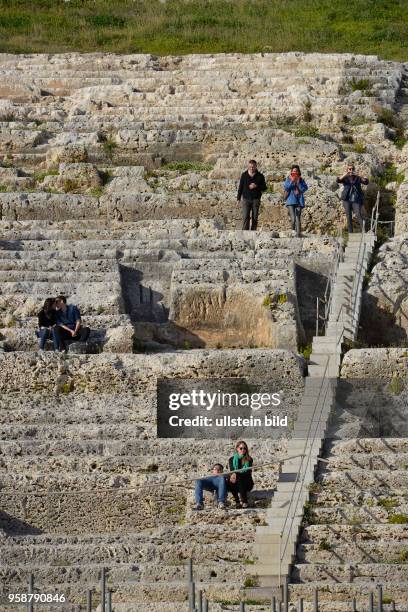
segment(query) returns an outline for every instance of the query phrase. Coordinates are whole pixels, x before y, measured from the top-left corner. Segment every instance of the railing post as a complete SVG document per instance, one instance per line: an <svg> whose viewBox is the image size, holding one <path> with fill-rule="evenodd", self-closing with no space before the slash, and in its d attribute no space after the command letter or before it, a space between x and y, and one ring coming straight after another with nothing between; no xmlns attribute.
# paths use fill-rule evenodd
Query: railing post
<svg viewBox="0 0 408 612"><path fill-rule="evenodd" d="M281 564L282 560L281 557L282 539L282 532L280 532L279 539L279 586L281 589L281 574L282 576L281 568Z"/></svg>
<svg viewBox="0 0 408 612"><path fill-rule="evenodd" d="M113 591L109 590L107 592L107 612L112 612L112 592Z"/></svg>
<svg viewBox="0 0 408 612"><path fill-rule="evenodd" d="M195 612L195 584L192 580L189 584L189 612Z"/></svg>
<svg viewBox="0 0 408 612"><path fill-rule="evenodd" d="M316 587L314 590L314 612L319 612L318 595L318 590Z"/></svg>
<svg viewBox="0 0 408 612"><path fill-rule="evenodd" d="M374 612L374 593L372 592L370 592L369 597L369 612Z"/></svg>
<svg viewBox="0 0 408 612"><path fill-rule="evenodd" d="M283 612L288 612L289 608L289 589L287 579L284 585L283 600L283 604L284 608Z"/></svg>
<svg viewBox="0 0 408 612"><path fill-rule="evenodd" d="M199 590L198 593L198 612L203 612L203 594L202 590Z"/></svg>
<svg viewBox="0 0 408 612"><path fill-rule="evenodd" d="M271 608L271 612L277 612L276 607L276 597L274 596L272 597Z"/></svg>
<svg viewBox="0 0 408 612"><path fill-rule="evenodd" d="M87 612L92 612L92 589L89 589L87 592Z"/></svg>
<svg viewBox="0 0 408 612"><path fill-rule="evenodd" d="M383 598L382 585L377 585L378 601L378 612L383 612Z"/></svg>
<svg viewBox="0 0 408 612"><path fill-rule="evenodd" d="M242 601L240 603L240 612L245 612L245 603L246 602Z"/></svg>
<svg viewBox="0 0 408 612"><path fill-rule="evenodd" d="M304 598L300 598L298 601L298 612L304 612L303 599Z"/></svg>
<svg viewBox="0 0 408 612"><path fill-rule="evenodd" d="M28 593L34 593L34 577L32 573L29 575L28 586ZM33 600L31 600L27 605L27 611L29 612L33 612L34 608Z"/></svg>
<svg viewBox="0 0 408 612"><path fill-rule="evenodd" d="M191 557L189 560L188 558L187 571L188 579L188 583L191 583L193 580L193 561Z"/></svg>
<svg viewBox="0 0 408 612"><path fill-rule="evenodd" d="M209 612L209 603L205 596L204 595L203 604L203 612Z"/></svg>
<svg viewBox="0 0 408 612"><path fill-rule="evenodd" d="M316 320L316 338L319 334L319 298L317 295L316 302L316 313L317 311Z"/></svg>
<svg viewBox="0 0 408 612"><path fill-rule="evenodd" d="M391 604L392 608L391 606L391 612L396 612L395 601L392 601Z"/></svg>
<svg viewBox="0 0 408 612"><path fill-rule="evenodd" d="M106 606L106 569L102 567L101 574L101 612L105 612Z"/></svg>
<svg viewBox="0 0 408 612"><path fill-rule="evenodd" d="M352 612L357 612L357 609L356 598L353 598L352 603Z"/></svg>

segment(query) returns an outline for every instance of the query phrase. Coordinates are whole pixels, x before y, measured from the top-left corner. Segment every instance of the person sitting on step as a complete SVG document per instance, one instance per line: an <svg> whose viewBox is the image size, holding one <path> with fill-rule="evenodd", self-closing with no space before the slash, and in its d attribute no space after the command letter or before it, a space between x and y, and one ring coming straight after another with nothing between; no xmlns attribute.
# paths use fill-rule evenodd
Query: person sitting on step
<svg viewBox="0 0 408 612"><path fill-rule="evenodd" d="M76 341L84 342L88 339L90 332L89 327L82 326L81 317L79 309L75 304L67 304L67 300L65 296L59 295L56 299L57 317L57 321L60 333L62 347L66 351L69 344Z"/></svg>
<svg viewBox="0 0 408 612"><path fill-rule="evenodd" d="M248 492L252 490L254 483L252 477L252 472L250 468L253 464L253 459L249 454L248 447L245 441L241 440L236 445L235 452L228 462L228 470L231 472L242 469L244 471L232 473L227 480L227 490L231 492L234 498L237 508L248 508Z"/></svg>
<svg viewBox="0 0 408 612"><path fill-rule="evenodd" d="M55 300L54 298L46 298L44 304L38 315L38 325L39 329L35 332L40 341L39 344L39 350L42 351L45 349L46 341L52 338L54 351L59 351L61 344L59 329L57 325L57 316Z"/></svg>
<svg viewBox="0 0 408 612"><path fill-rule="evenodd" d="M195 500L196 504L194 510L203 510L204 506L203 497L203 491L216 492L219 509L225 509L225 504L227 492L226 484L226 480L222 473L223 473L223 466L219 463L215 463L212 468L212 475L207 477L201 478L196 480L195 489Z"/></svg>

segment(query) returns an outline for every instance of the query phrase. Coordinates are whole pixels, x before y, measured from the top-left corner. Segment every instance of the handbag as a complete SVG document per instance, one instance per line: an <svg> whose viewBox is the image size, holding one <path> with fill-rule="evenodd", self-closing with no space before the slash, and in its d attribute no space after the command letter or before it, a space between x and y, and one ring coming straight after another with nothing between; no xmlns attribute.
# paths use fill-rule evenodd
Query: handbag
<svg viewBox="0 0 408 612"><path fill-rule="evenodd" d="M347 200L348 199L351 203L361 203L361 197L360 193L355 184L351 184L350 187Z"/></svg>

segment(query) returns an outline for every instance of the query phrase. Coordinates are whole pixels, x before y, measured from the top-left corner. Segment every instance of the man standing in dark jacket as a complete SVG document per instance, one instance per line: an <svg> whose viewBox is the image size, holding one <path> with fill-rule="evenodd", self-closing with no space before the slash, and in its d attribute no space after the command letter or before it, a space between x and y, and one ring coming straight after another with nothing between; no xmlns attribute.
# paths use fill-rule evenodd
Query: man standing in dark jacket
<svg viewBox="0 0 408 612"><path fill-rule="evenodd" d="M241 176L237 198L238 203L242 202L243 230L256 230L257 228L260 203L262 193L267 189L264 175L257 170L257 162L251 159L248 163L248 168ZM250 220L252 216L251 227L250 226Z"/></svg>

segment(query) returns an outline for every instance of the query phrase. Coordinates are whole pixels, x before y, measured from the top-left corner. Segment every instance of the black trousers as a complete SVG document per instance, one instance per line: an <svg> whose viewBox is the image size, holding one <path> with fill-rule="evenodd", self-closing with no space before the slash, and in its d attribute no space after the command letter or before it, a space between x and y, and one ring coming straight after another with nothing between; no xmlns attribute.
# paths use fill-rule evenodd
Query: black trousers
<svg viewBox="0 0 408 612"><path fill-rule="evenodd" d="M234 498L237 503L241 500L242 503L248 503L248 492L252 490L253 486L253 482L244 477L239 477L242 475L238 474L237 476L237 480L234 484L228 480L227 483L227 491L231 492Z"/></svg>
<svg viewBox="0 0 408 612"><path fill-rule="evenodd" d="M260 199L250 200L242 199L242 213L243 223L242 230L256 230L258 223L258 217L260 205ZM251 220L251 226L249 225Z"/></svg>
<svg viewBox="0 0 408 612"><path fill-rule="evenodd" d="M90 334L90 328L81 326L79 330L77 335L74 337L66 330L60 327L59 328L60 336L61 340L62 348L66 349L68 345L74 342L86 342Z"/></svg>
<svg viewBox="0 0 408 612"><path fill-rule="evenodd" d="M359 223L361 231L363 227L362 204L357 203L346 200L342 202L346 214L348 225L348 230L351 234L353 231L352 213L354 213Z"/></svg>

